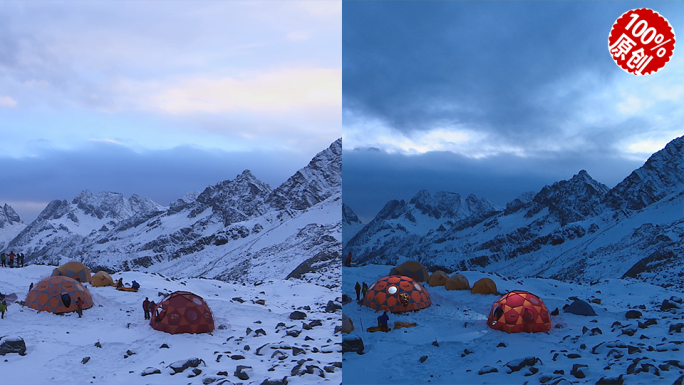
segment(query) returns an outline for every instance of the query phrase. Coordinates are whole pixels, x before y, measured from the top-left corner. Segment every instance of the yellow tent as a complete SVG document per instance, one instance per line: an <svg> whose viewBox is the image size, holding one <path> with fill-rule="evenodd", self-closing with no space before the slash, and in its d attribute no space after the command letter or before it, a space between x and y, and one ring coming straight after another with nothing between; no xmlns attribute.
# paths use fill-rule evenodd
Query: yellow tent
<svg viewBox="0 0 684 385"><path fill-rule="evenodd" d="M488 278L483 278L474 283L470 293L474 294L497 294L497 288L495 283L492 279Z"/></svg>
<svg viewBox="0 0 684 385"><path fill-rule="evenodd" d="M461 274L454 274L453 276L449 277L445 284L446 290L470 290L469 282L467 278Z"/></svg>
<svg viewBox="0 0 684 385"><path fill-rule="evenodd" d="M103 286L115 286L114 282L112 278L107 272L103 271L98 271L97 273L93 275L90 282L92 286L102 287Z"/></svg>
<svg viewBox="0 0 684 385"><path fill-rule="evenodd" d="M446 282L449 277L444 271L438 270L431 274L431 275L428 282L430 286L444 286Z"/></svg>

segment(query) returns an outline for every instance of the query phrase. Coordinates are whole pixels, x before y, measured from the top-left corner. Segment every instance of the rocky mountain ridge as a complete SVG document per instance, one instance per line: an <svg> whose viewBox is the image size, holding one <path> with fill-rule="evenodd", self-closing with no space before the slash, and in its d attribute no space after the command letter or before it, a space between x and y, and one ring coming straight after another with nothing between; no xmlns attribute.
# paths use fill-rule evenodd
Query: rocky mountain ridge
<svg viewBox="0 0 684 385"><path fill-rule="evenodd" d="M593 179L584 169L570 179L546 186L536 193L527 193L508 203L504 209L495 209L474 197L468 199L480 203L460 216L445 216L435 203L422 203L430 195L422 190L409 203L391 200L374 219L348 239L343 246L343 256L351 251L357 264L378 263L394 264L406 260L418 260L429 268L452 271L463 270L482 270L514 276L538 276L574 280L595 280L604 277L632 277L669 285L682 286L682 265L678 262L683 252L684 172L683 149L684 137L672 141L662 150L652 155L645 164L611 189ZM350 207L343 215L348 216L353 213ZM448 195L440 192L434 197Z"/></svg>
<svg viewBox="0 0 684 385"><path fill-rule="evenodd" d="M68 260L78 260L95 270L138 270L180 277L204 277L246 282L254 282L270 278L285 278L298 267L310 261L309 270L299 268L299 275L312 280L311 271L327 274L324 284L339 284L340 276L334 277L332 271L339 263L341 232L341 139L338 139L276 189L259 180L247 169L234 179L220 182L199 193L189 193L166 207L135 195L127 199L116 193L102 193L95 195L86 190L70 202L63 200L52 201L40 215L10 242L10 246L25 253L28 262L58 264Z"/></svg>

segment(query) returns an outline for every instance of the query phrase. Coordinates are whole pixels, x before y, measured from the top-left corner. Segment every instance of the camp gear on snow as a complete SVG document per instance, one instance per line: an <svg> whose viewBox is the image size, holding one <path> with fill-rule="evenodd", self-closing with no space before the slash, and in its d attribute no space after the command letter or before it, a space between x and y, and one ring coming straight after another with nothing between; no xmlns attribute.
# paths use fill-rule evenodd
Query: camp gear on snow
<svg viewBox="0 0 684 385"><path fill-rule="evenodd" d="M179 291L166 296L156 307L157 314L150 321L150 325L156 330L162 331L173 334L182 333L199 333L210 332L214 330L214 322L212 313L208 305L201 297L189 292Z"/></svg>
<svg viewBox="0 0 684 385"><path fill-rule="evenodd" d="M71 278L62 276L52 276L44 279L37 283L34 287L28 294L25 301L25 306L32 308L39 311L46 311L54 313L60 313L76 311L76 304L72 303L69 307L65 307L61 299L61 293L66 291L71 297L76 298L80 297L84 302L83 308L86 309L93 306L93 300L88 290L85 286Z"/></svg>
<svg viewBox="0 0 684 385"><path fill-rule="evenodd" d="M123 281L123 279L121 278L119 278L116 283L117 289L124 286Z"/></svg>
<svg viewBox="0 0 684 385"><path fill-rule="evenodd" d="M494 302L490 311L487 324L492 329L504 331L508 333L523 332L545 332L551 329L550 317L547 309L542 301L535 295L525 291L518 290L507 293Z"/></svg>
<svg viewBox="0 0 684 385"><path fill-rule="evenodd" d="M79 282L84 283L90 282L91 278L91 274L88 268L79 262L73 261L65 264L54 270L52 274L54 276L66 276L75 280Z"/></svg>
<svg viewBox="0 0 684 385"><path fill-rule="evenodd" d="M437 270L431 274L429 279L428 282L430 286L444 286L449 277L445 272L441 270Z"/></svg>
<svg viewBox="0 0 684 385"><path fill-rule="evenodd" d="M495 283L492 279L488 278L482 278L474 283L471 290L471 294L497 294L497 288Z"/></svg>
<svg viewBox="0 0 684 385"><path fill-rule="evenodd" d="M578 315L589 316L598 316L594 310L589 303L582 300L576 300L566 308L565 307L564 312Z"/></svg>
<svg viewBox="0 0 684 385"><path fill-rule="evenodd" d="M121 291L133 292L137 292L138 290L135 288L131 287L119 286L121 287L117 287L116 290Z"/></svg>
<svg viewBox="0 0 684 385"><path fill-rule="evenodd" d="M417 326L417 323L415 322L409 322L395 321L394 324L394 329L408 328Z"/></svg>
<svg viewBox="0 0 684 385"><path fill-rule="evenodd" d="M367 332L389 332L390 330L388 327L384 326L374 326L366 329Z"/></svg>
<svg viewBox="0 0 684 385"><path fill-rule="evenodd" d="M448 278L445 284L446 290L470 290L469 282L467 278L461 274L455 274Z"/></svg>
<svg viewBox="0 0 684 385"><path fill-rule="evenodd" d="M140 287L140 285L141 284L137 283L137 281L133 280L132 283L132 288L136 290L137 291Z"/></svg>
<svg viewBox="0 0 684 385"><path fill-rule="evenodd" d="M92 286L99 287L110 286L114 286L114 281L111 276L111 275L104 271L98 271L98 272L94 274L91 278L90 283Z"/></svg>
<svg viewBox="0 0 684 385"><path fill-rule="evenodd" d="M409 261L397 266L391 270L389 275L400 275L407 276L418 282L427 282L429 278L429 274L427 270L418 262L414 261Z"/></svg>
<svg viewBox="0 0 684 385"><path fill-rule="evenodd" d="M417 282L406 276L395 275L381 278L370 287L363 300L364 305L376 310L388 311L392 313L422 309L431 305L429 293ZM408 298L408 304L402 304L400 297Z"/></svg>

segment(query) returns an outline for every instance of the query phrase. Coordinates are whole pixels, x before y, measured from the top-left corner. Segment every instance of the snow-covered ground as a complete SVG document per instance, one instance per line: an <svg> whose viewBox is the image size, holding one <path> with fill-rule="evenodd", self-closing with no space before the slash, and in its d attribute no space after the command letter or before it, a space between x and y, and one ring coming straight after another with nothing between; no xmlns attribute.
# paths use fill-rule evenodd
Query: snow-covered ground
<svg viewBox="0 0 684 385"><path fill-rule="evenodd" d="M25 341L27 349L24 356L13 353L0 357L0 371L3 384L39 384L44 383L67 384L216 384L247 383L262 384L265 380L280 381L287 377L287 384L342 383L340 333L334 331L340 323L340 312L326 312L326 305L340 296L338 291L295 280L268 281L260 285L240 285L205 279L169 279L160 275L137 272L127 272L113 275L115 279L122 277L124 282L139 281L142 286L138 293L116 291L113 287L88 287L96 304L79 318L73 313L60 316L11 304L0 325L0 338L20 337ZM204 298L211 308L216 327L213 333L172 335L152 329L144 318L141 304L146 297L158 303L164 294L180 290L190 291ZM24 268L0 268L0 293L17 293L20 302L25 298L30 284L50 275L54 266L28 266ZM170 365L175 362L201 358L201 365L175 374ZM234 375L239 365L252 367L245 370L250 379L242 380ZM290 320L290 314L297 309L308 316L303 320ZM159 369L160 373L142 376L149 367ZM260 299L265 300L265 306L255 302Z"/></svg>
<svg viewBox="0 0 684 385"><path fill-rule="evenodd" d="M472 284L480 278L488 277L494 280L500 293L515 290L526 290L541 298L550 312L558 307L560 314L552 317L552 330L547 333L523 333L511 334L491 329L486 325L487 316L498 295L474 295L467 291L448 291L443 287L424 285L431 296L432 306L416 312L390 315L390 328L395 321L416 322L417 327L375 333L365 332L368 327L377 325L377 318L381 313L356 303L355 282L366 282L369 286L379 278L388 274L393 266L369 265L361 267L343 267L343 293L353 300L343 305L343 313L351 318L356 329L350 335L361 337L365 346L364 354L344 353L343 384L515 384L534 383L555 384L586 383L595 384L612 379L625 384L673 384L684 376L682 321L682 293L630 279L624 280L614 279L604 280L594 285L581 285L540 278L508 279L493 274L467 271L461 272ZM588 301L593 299L600 300L601 304L591 303L597 317L587 317L562 312L563 306L572 302L570 296ZM678 308L666 311L660 311L664 300L675 304ZM642 315L637 319L626 319L628 310L638 310ZM531 365L522 365L529 356Z"/></svg>

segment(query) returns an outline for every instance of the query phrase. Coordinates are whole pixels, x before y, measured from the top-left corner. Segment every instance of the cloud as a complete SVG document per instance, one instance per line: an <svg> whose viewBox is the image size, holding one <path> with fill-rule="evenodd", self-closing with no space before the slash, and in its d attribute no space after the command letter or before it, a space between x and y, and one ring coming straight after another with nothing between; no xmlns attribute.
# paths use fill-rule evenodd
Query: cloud
<svg viewBox="0 0 684 385"><path fill-rule="evenodd" d="M12 108L17 106L17 102L11 97L7 96L0 96L0 106Z"/></svg>
<svg viewBox="0 0 684 385"><path fill-rule="evenodd" d="M219 78L199 77L184 79L176 83L158 85L159 89L142 96L140 104L144 109L174 114L182 114L202 112L212 113L245 110L272 113L301 109L307 110L323 107L339 107L341 103L341 70L315 68L311 69L285 69L268 72L247 73L240 76ZM135 90L145 90L145 85L129 84L127 86L133 96Z"/></svg>

